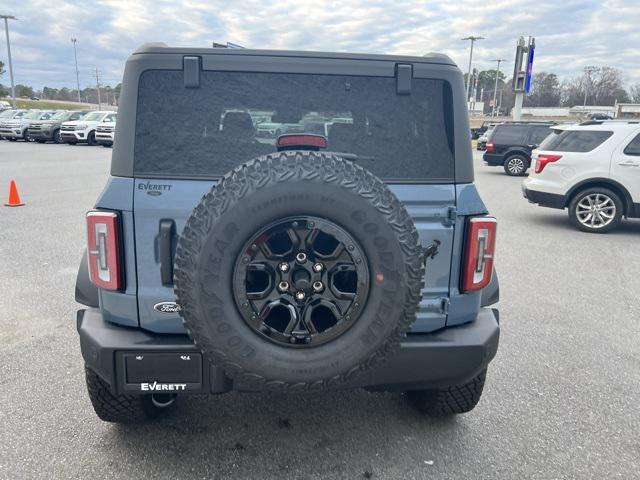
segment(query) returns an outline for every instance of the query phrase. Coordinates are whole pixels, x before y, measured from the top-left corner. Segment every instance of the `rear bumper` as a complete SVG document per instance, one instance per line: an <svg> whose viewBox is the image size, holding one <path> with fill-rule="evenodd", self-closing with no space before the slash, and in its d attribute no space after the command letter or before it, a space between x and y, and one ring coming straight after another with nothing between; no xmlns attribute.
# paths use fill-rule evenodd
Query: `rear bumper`
<svg viewBox="0 0 640 480"><path fill-rule="evenodd" d="M86 365L109 384L113 393L150 393L150 389L170 390L174 393L223 393L230 390L251 391L251 387L233 383L219 367L213 366L186 335L166 335L154 334L140 329L117 326L104 320L99 309L78 310L77 321L82 355ZM443 387L465 383L486 368L497 352L499 337L498 311L484 307L474 322L428 334L410 334L402 342L399 351L387 361L342 387L361 387L378 390L407 390Z"/></svg>
<svg viewBox="0 0 640 480"><path fill-rule="evenodd" d="M496 154L490 153L485 151L484 156L483 154L483 159L488 165L493 166L502 166L504 163L504 156L501 154Z"/></svg>
<svg viewBox="0 0 640 480"><path fill-rule="evenodd" d="M529 202L537 204L541 206L559 209L564 209L566 202L566 197L560 194L556 194L533 190L528 188L523 185L522 190L523 195Z"/></svg>

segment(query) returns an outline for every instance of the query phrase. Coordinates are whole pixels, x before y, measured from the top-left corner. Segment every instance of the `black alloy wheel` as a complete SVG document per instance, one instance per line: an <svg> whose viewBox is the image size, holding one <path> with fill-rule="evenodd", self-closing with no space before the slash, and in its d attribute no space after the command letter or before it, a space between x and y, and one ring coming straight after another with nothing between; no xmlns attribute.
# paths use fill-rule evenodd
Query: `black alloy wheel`
<svg viewBox="0 0 640 480"><path fill-rule="evenodd" d="M234 297L242 317L249 327L262 337L279 344L300 348L317 346L335 339L351 327L358 319L367 298L369 287L369 272L362 249L351 235L331 221L311 216L298 216L277 221L256 233L242 248L235 264L233 280Z"/></svg>

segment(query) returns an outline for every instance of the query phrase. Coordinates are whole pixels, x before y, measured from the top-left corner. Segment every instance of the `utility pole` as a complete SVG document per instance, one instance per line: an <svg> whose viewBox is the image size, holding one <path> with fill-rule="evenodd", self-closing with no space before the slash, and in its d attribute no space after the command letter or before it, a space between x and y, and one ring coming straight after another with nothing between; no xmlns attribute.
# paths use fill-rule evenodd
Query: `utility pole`
<svg viewBox="0 0 640 480"><path fill-rule="evenodd" d="M492 117L496 116L495 114L496 110L497 90L498 81L499 77L500 69L500 63L506 61L505 59L494 59L496 60L491 60L497 62L497 67L494 86L493 102L492 113Z"/></svg>
<svg viewBox="0 0 640 480"><path fill-rule="evenodd" d="M98 68L96 66L95 73L96 81L96 85L98 100L98 110L101 110L101 106L100 89L100 80Z"/></svg>
<svg viewBox="0 0 640 480"><path fill-rule="evenodd" d="M11 53L10 44L9 30L8 21L10 19L17 20L15 16L7 15L0 15L0 18L4 18L7 47L10 78L11 85L12 105L14 109L16 106L16 101L14 81Z"/></svg>
<svg viewBox="0 0 640 480"><path fill-rule="evenodd" d="M71 42L73 43L74 51L75 66L77 85L78 102L81 103L81 96L80 91L79 76L77 58L76 46L77 40L76 38L71 38Z"/></svg>
<svg viewBox="0 0 640 480"><path fill-rule="evenodd" d="M471 71L472 64L473 50L475 41L484 39L484 37L476 36L470 36L460 39L464 41L469 40L470 42L470 52L469 59L468 72L466 90L466 101L468 106L470 88L471 80L471 75L472 69Z"/></svg>
<svg viewBox="0 0 640 480"><path fill-rule="evenodd" d="M585 92L583 106L583 114L585 114L586 110L587 97L588 93L589 85L591 82L591 74L597 71L598 71L598 67L594 66L587 66L585 67L584 68L584 72L586 76L585 83Z"/></svg>

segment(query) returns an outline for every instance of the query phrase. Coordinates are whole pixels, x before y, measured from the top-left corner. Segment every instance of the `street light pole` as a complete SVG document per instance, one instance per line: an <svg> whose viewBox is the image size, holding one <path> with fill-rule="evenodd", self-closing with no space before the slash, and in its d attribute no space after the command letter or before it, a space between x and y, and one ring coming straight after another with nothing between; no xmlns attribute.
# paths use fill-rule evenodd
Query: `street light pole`
<svg viewBox="0 0 640 480"><path fill-rule="evenodd" d="M469 98L470 87L471 81L471 72L472 62L473 50L475 41L484 39L484 37L476 36L470 36L462 39L463 41L470 40L471 43L470 48L468 71L466 90L466 101L468 104Z"/></svg>
<svg viewBox="0 0 640 480"><path fill-rule="evenodd" d="M494 87L493 102L492 113L492 117L496 116L495 113L496 108L497 92L497 86L499 77L500 69L500 63L507 60L503 59L494 59L496 60L492 60L497 62L497 67L495 80Z"/></svg>
<svg viewBox="0 0 640 480"><path fill-rule="evenodd" d="M79 76L77 58L76 46L77 40L76 38L71 38L71 42L73 43L74 51L75 66L76 74L77 86L78 102L81 103L81 98L79 80Z"/></svg>
<svg viewBox="0 0 640 480"><path fill-rule="evenodd" d="M7 47L10 78L11 85L12 105L14 109L16 106L16 101L14 81L12 63L9 32L8 21L10 19L16 19L16 16L6 15L0 15L0 18L4 18Z"/></svg>

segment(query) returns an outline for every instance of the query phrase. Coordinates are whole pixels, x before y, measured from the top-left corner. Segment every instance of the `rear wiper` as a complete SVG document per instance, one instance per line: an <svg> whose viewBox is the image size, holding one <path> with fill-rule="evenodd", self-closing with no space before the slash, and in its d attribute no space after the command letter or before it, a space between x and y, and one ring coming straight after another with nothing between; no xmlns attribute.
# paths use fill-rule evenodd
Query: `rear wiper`
<svg viewBox="0 0 640 480"><path fill-rule="evenodd" d="M367 161L371 161L375 160L375 157L371 156L361 156L356 154L343 152L329 152L331 153L341 157L347 160L353 161L362 160Z"/></svg>

